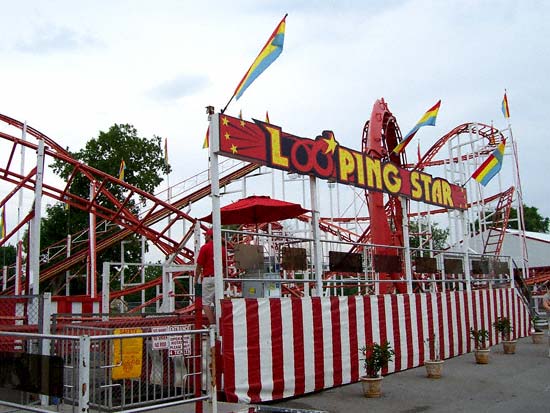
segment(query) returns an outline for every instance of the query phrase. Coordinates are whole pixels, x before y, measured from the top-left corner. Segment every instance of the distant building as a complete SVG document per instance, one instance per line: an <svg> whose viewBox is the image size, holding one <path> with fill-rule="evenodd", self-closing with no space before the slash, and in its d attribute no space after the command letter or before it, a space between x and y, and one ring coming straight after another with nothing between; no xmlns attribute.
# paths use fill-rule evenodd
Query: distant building
<svg viewBox="0 0 550 413"><path fill-rule="evenodd" d="M545 233L531 232L526 231L525 235L528 254L528 264L531 269L542 267L550 267L550 234ZM507 229L505 238L502 246L501 255L512 256L518 265L521 261L521 249L520 238L517 230Z"/></svg>

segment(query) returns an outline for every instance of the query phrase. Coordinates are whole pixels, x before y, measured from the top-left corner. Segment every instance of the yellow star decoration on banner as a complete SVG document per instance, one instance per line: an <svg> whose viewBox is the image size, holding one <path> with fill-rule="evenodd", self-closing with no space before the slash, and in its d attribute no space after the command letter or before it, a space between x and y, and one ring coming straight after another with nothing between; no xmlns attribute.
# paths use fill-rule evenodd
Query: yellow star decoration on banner
<svg viewBox="0 0 550 413"><path fill-rule="evenodd" d="M231 148L232 153L235 154L238 152L237 147L236 145L232 145Z"/></svg>
<svg viewBox="0 0 550 413"><path fill-rule="evenodd" d="M334 136L334 135L331 131L330 136L330 138L329 139L325 138L323 139L327 144L327 148L325 152L324 153L325 155L331 153L329 154L333 154L338 144L335 139Z"/></svg>
<svg viewBox="0 0 550 413"><path fill-rule="evenodd" d="M240 122L241 127L245 127L245 121L241 119Z"/></svg>
<svg viewBox="0 0 550 413"><path fill-rule="evenodd" d="M222 122L224 126L228 126L229 125L229 121L228 121L227 117L223 117L222 120Z"/></svg>
<svg viewBox="0 0 550 413"><path fill-rule="evenodd" d="M230 136L228 132L226 132L225 135L224 134L226 140L229 140L230 138Z"/></svg>

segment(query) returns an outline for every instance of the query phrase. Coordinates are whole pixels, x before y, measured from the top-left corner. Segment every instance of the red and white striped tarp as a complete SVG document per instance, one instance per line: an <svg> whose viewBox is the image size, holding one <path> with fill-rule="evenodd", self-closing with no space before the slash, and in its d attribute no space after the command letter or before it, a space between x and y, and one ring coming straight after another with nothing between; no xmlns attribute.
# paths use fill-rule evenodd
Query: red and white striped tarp
<svg viewBox="0 0 550 413"><path fill-rule="evenodd" d="M359 349L368 342L383 342L388 340L395 351L394 359L383 373L390 373L422 365L429 353L425 339L435 332L439 339L442 358L449 358L472 351L472 344L469 333L470 327L490 330L490 345L501 342L491 324L500 316L508 316L513 322L513 334L515 338L529 335L529 316L527 308L515 289L501 289L422 294L384 295L374 296L243 299L223 300L221 325L223 368L223 388L228 400L253 403L290 397L357 381L364 374Z"/></svg>
<svg viewBox="0 0 550 413"><path fill-rule="evenodd" d="M52 296L52 306L51 310L52 314L56 313L63 314L97 314L101 312L101 302L99 298L93 299L87 296Z"/></svg>

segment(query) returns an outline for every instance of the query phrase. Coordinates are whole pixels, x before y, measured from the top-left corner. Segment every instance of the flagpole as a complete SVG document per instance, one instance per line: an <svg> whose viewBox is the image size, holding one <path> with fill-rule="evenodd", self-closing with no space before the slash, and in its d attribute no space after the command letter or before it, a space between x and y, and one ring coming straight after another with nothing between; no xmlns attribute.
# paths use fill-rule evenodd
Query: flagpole
<svg viewBox="0 0 550 413"><path fill-rule="evenodd" d="M512 141L512 155L514 159L515 178L518 196L517 197L517 207L518 229L518 234L520 239L520 243L522 263L523 278L527 278L529 276L528 253L526 245L525 232L525 227L523 203L523 197L520 177L519 168L519 162L517 148L517 144L513 136L513 135L510 119L506 118L511 141Z"/></svg>
<svg viewBox="0 0 550 413"><path fill-rule="evenodd" d="M221 114L224 114L225 111L229 105L232 101L235 96L235 94L232 95L232 96L225 106L221 111Z"/></svg>
<svg viewBox="0 0 550 413"><path fill-rule="evenodd" d="M472 179L472 176L470 176L461 186L464 188L467 183Z"/></svg>

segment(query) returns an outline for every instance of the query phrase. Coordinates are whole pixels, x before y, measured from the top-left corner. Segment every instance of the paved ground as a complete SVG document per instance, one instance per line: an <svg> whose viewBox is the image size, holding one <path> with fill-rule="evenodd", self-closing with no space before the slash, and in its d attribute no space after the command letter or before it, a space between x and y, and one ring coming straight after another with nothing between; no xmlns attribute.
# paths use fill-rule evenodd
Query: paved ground
<svg viewBox="0 0 550 413"><path fill-rule="evenodd" d="M550 359L548 355L548 345L534 345L529 337L518 341L515 355L505 355L500 344L491 348L490 361L488 365L476 365L473 353L468 354L445 361L442 379L427 379L424 366L417 368L389 375L384 378L382 388L383 394L380 399L367 399L363 397L360 383L343 386L318 393L276 403L271 406L307 409L325 410L331 413L349 413L369 411L376 412L399 412L403 413L424 412L538 412L550 412Z"/></svg>

